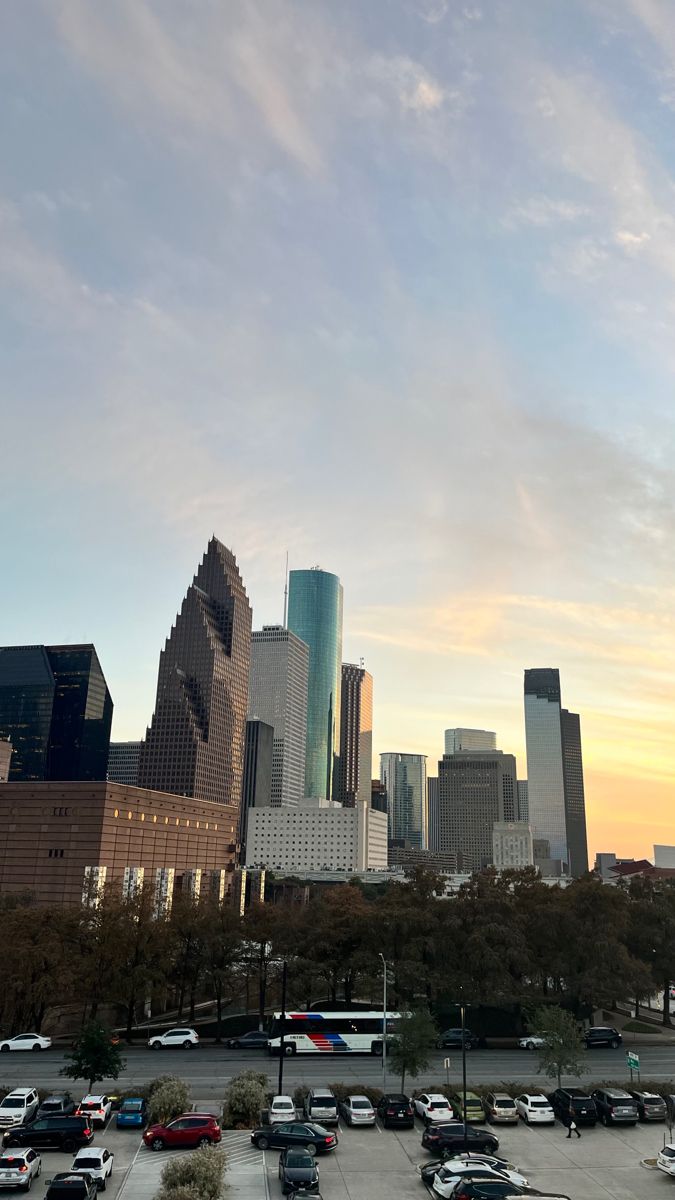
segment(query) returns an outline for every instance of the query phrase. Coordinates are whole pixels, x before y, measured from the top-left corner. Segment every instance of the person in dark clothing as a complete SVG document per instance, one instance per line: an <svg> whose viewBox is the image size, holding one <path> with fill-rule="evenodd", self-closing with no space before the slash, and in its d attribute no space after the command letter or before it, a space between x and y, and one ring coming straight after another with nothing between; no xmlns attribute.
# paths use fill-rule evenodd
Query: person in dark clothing
<svg viewBox="0 0 675 1200"><path fill-rule="evenodd" d="M579 1130L575 1121L573 1117L568 1118L567 1127L568 1125L567 1139L571 1139L572 1132L576 1133L577 1138L581 1137Z"/></svg>

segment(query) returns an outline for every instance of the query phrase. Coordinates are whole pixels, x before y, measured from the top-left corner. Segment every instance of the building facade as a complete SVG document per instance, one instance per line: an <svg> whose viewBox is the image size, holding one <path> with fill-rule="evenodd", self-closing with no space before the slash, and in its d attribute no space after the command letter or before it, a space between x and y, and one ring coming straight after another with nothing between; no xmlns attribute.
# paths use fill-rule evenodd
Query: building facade
<svg viewBox="0 0 675 1200"><path fill-rule="evenodd" d="M528 816L535 840L546 840L549 845L549 857L552 862L558 862L575 877L588 870L584 785L579 716L562 708L559 670L550 668L525 670L525 724L528 768Z"/></svg>
<svg viewBox="0 0 675 1200"><path fill-rule="evenodd" d="M498 821L493 824L493 864L499 871L511 868L522 868L533 865L533 841L531 828L527 822L517 821Z"/></svg>
<svg viewBox="0 0 675 1200"><path fill-rule="evenodd" d="M283 810L271 808L251 809L248 815L248 830L246 848L246 866L296 873L306 870L339 870L352 871L387 868L387 814L374 811L369 805L358 802L354 808L345 807L336 802L306 797L295 809Z"/></svg>
<svg viewBox="0 0 675 1200"><path fill-rule="evenodd" d="M402 840L422 849L428 849L428 832L426 755L389 752L381 755L381 780L386 786L389 836L390 840Z"/></svg>
<svg viewBox="0 0 675 1200"><path fill-rule="evenodd" d="M333 776L340 745L341 681L343 602L343 589L336 575L315 568L308 570L293 570L289 574L288 628L309 646L309 665L305 773L305 796L331 798L333 794Z"/></svg>
<svg viewBox="0 0 675 1200"><path fill-rule="evenodd" d="M427 781L428 839L428 850L437 852L440 842L439 784L438 776L434 777L430 776Z"/></svg>
<svg viewBox="0 0 675 1200"><path fill-rule="evenodd" d="M445 729L445 755L466 751L479 751L484 752L496 750L496 733L492 731L464 728Z"/></svg>
<svg viewBox="0 0 675 1200"><path fill-rule="evenodd" d="M370 803L371 790L373 742L373 678L364 667L354 664L342 664L341 679L340 751L336 771L336 785L333 797L346 806L353 807L356 802Z"/></svg>
<svg viewBox="0 0 675 1200"><path fill-rule="evenodd" d="M233 553L213 537L184 600L160 658L155 711L142 748L139 771L139 786L160 791L230 806L238 814L242 791L251 637L251 609Z"/></svg>
<svg viewBox="0 0 675 1200"><path fill-rule="evenodd" d="M457 752L451 755L445 755L439 763L439 838L441 851L457 853L462 870L479 870L492 863L493 849L493 827L496 822L516 821L517 791L516 762L514 756L497 751L485 752Z"/></svg>
<svg viewBox="0 0 675 1200"><path fill-rule="evenodd" d="M240 820L240 840L245 844L249 809L255 807L270 806L271 802L273 761L274 731L273 727L259 720L248 720L246 724L245 757Z"/></svg>
<svg viewBox="0 0 675 1200"><path fill-rule="evenodd" d="M571 875L576 878L586 873L589 869L582 752L579 715L561 708L561 735L565 805L565 817L569 870Z"/></svg>
<svg viewBox="0 0 675 1200"><path fill-rule="evenodd" d="M305 768L309 663L309 646L290 630L280 626L265 626L252 634L248 706L249 717L263 721L274 728L271 801L273 806L294 807L305 794Z"/></svg>
<svg viewBox="0 0 675 1200"><path fill-rule="evenodd" d="M107 778L109 782L119 783L134 786L138 786L139 767L142 741L111 742L108 759Z"/></svg>
<svg viewBox="0 0 675 1200"><path fill-rule="evenodd" d="M519 779L517 782L517 794L518 804L517 809L519 821L529 822L528 780Z"/></svg>
<svg viewBox="0 0 675 1200"><path fill-rule="evenodd" d="M434 872L456 874L459 868L457 854L450 852L444 853L430 849L426 850L415 847L400 841L390 841L388 848L388 862L390 868L401 867L405 870L411 870L418 867Z"/></svg>
<svg viewBox="0 0 675 1200"><path fill-rule="evenodd" d="M9 740L0 738L0 783L4 783L8 782L9 778L10 765L12 756L12 745Z"/></svg>
<svg viewBox="0 0 675 1200"><path fill-rule="evenodd" d="M10 780L20 782L55 780L105 780L110 740L113 705L94 646L90 644L64 646L32 646L0 648L0 737L12 741L13 753L10 768Z"/></svg>

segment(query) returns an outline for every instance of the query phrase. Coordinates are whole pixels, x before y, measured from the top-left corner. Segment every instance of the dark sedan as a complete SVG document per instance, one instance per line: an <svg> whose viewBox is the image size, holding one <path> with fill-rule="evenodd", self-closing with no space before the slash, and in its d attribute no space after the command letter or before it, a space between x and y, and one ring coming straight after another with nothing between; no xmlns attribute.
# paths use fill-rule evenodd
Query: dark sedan
<svg viewBox="0 0 675 1200"><path fill-rule="evenodd" d="M336 1148L338 1141L337 1135L314 1123L287 1122L272 1126L263 1126L251 1131L251 1142L261 1150L272 1148L282 1150L289 1148L304 1149L311 1155L330 1151Z"/></svg>
<svg viewBox="0 0 675 1200"><path fill-rule="evenodd" d="M237 1049L267 1049L269 1040L269 1035L263 1031L255 1030L229 1039L224 1043L228 1048Z"/></svg>
<svg viewBox="0 0 675 1200"><path fill-rule="evenodd" d="M279 1177L282 1189L282 1194L286 1195L301 1189L307 1192L318 1192L319 1176L319 1170L315 1162L314 1156L306 1151L288 1148L282 1152L279 1162Z"/></svg>
<svg viewBox="0 0 675 1200"><path fill-rule="evenodd" d="M426 1149L439 1153L446 1151L461 1152L467 1150L493 1154L498 1150L499 1144L498 1138L492 1133L485 1129L477 1129L469 1125L465 1125L460 1122L447 1123L427 1126L422 1136L422 1146Z"/></svg>
<svg viewBox="0 0 675 1200"><path fill-rule="evenodd" d="M469 1029L453 1028L448 1029L441 1033L436 1044L438 1049L461 1049L463 1040L467 1051L477 1048L480 1044L480 1038Z"/></svg>
<svg viewBox="0 0 675 1200"><path fill-rule="evenodd" d="M47 1096L40 1106L37 1113L37 1119L49 1116L67 1116L74 1113L76 1105L70 1093L65 1092L63 1093L57 1093Z"/></svg>

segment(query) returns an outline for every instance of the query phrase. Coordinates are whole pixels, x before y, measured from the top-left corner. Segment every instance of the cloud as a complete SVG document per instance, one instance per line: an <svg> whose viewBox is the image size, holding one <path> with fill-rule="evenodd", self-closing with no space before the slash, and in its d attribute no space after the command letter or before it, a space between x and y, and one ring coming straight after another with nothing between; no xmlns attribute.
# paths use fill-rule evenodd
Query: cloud
<svg viewBox="0 0 675 1200"><path fill-rule="evenodd" d="M373 78L383 81L392 88L402 109L420 113L427 113L439 109L448 97L445 91L440 85L424 68L421 64L404 55L386 57L378 55L373 57L369 65L368 72Z"/></svg>
<svg viewBox="0 0 675 1200"><path fill-rule="evenodd" d="M530 225L542 228L550 227L562 223L574 222L589 215L591 211L588 206L544 195L537 195L515 205L509 210L504 219L504 224L508 227L513 227L521 225Z"/></svg>

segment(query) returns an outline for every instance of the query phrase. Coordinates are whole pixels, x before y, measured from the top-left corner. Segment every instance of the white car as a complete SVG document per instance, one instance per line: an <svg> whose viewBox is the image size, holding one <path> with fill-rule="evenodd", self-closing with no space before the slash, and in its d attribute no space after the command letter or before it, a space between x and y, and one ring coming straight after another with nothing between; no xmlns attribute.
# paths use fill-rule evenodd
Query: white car
<svg viewBox="0 0 675 1200"><path fill-rule="evenodd" d="M0 1156L0 1188L16 1186L22 1190L29 1191L35 1179L41 1175L41 1155L29 1146L24 1148L6 1149Z"/></svg>
<svg viewBox="0 0 675 1200"><path fill-rule="evenodd" d="M675 1144L666 1144L659 1152L656 1161L657 1168L667 1174L675 1177Z"/></svg>
<svg viewBox="0 0 675 1200"><path fill-rule="evenodd" d="M47 1049L51 1047L52 1043L52 1039L35 1033L28 1033L18 1035L0 1042L0 1052L21 1051L39 1051Z"/></svg>
<svg viewBox="0 0 675 1200"><path fill-rule="evenodd" d="M110 1117L112 1109L112 1101L107 1095L101 1095L87 1094L80 1102L75 1111L75 1115L82 1116L86 1116L92 1126L98 1125L102 1127L106 1124Z"/></svg>
<svg viewBox="0 0 675 1200"><path fill-rule="evenodd" d="M452 1106L443 1094L425 1093L414 1099L414 1109L426 1124L444 1123L454 1120L454 1112Z"/></svg>
<svg viewBox="0 0 675 1200"><path fill-rule="evenodd" d="M547 1098L542 1094L522 1094L516 1098L516 1107L521 1118L527 1123L554 1123L555 1117L553 1109Z"/></svg>
<svg viewBox="0 0 675 1200"><path fill-rule="evenodd" d="M89 1146L78 1151L71 1168L71 1173L86 1173L96 1180L99 1190L104 1191L113 1169L114 1154L105 1147L95 1146Z"/></svg>
<svg viewBox="0 0 675 1200"><path fill-rule="evenodd" d="M351 1126L357 1125L365 1125L374 1126L376 1122L376 1115L373 1106L368 1098L364 1095L353 1095L346 1098L340 1105L340 1111L347 1124Z"/></svg>
<svg viewBox="0 0 675 1200"><path fill-rule="evenodd" d="M167 1047L181 1047L185 1049L191 1048L199 1044L199 1035L194 1029L188 1028L174 1028L163 1034L157 1035L153 1035L148 1041L147 1046L155 1050Z"/></svg>
<svg viewBox="0 0 675 1200"><path fill-rule="evenodd" d="M26 1124L32 1121L37 1113L39 1106L39 1097L37 1091L33 1088L16 1088L5 1096L0 1103L0 1128L6 1129Z"/></svg>
<svg viewBox="0 0 675 1200"><path fill-rule="evenodd" d="M518 1044L519 1047L531 1051L542 1048L546 1044L544 1038L540 1035L527 1035L519 1039Z"/></svg>
<svg viewBox="0 0 675 1200"><path fill-rule="evenodd" d="M272 1125L296 1120L296 1108L292 1098L286 1095L277 1095L273 1097L269 1108L268 1117L270 1125Z"/></svg>
<svg viewBox="0 0 675 1200"><path fill-rule="evenodd" d="M529 1187L527 1178L511 1168L504 1167L499 1169L486 1163L480 1163L466 1159L462 1160L452 1159L439 1168L434 1178L433 1185L433 1191L443 1198L452 1198L456 1185L462 1177L480 1175L481 1179L489 1177L498 1180L507 1180L518 1187Z"/></svg>

